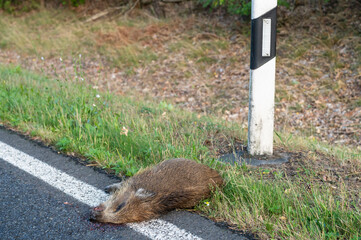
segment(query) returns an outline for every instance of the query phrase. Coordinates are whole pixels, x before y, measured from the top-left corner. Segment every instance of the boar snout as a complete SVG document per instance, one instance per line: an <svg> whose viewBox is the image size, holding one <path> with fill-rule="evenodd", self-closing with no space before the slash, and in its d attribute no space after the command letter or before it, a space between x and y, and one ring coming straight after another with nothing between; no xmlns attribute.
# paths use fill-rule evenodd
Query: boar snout
<svg viewBox="0 0 361 240"><path fill-rule="evenodd" d="M93 211L100 212L104 210L105 209L101 206L96 206L98 207L94 207L93 210Z"/></svg>
<svg viewBox="0 0 361 240"><path fill-rule="evenodd" d="M90 220L93 221L98 221L99 219L99 218L104 210L105 209L101 206L96 206L98 207L94 207L91 211L90 216Z"/></svg>

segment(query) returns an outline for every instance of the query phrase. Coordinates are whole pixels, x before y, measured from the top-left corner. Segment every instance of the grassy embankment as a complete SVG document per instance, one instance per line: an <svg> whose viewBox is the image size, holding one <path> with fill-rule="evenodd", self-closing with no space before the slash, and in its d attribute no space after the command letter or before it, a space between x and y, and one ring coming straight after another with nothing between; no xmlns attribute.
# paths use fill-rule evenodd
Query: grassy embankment
<svg viewBox="0 0 361 240"><path fill-rule="evenodd" d="M245 135L240 128L212 118L199 118L193 114L183 111L163 102L159 104L145 100L116 96L97 91L82 83L72 82L63 82L30 73L18 67L2 67L0 69L0 118L2 122L32 136L37 137L65 152L78 154L106 169L112 169L117 173L132 175L142 168L167 158L180 157L195 159L219 170L226 181L226 187L221 191L217 191L207 207L203 202L197 208L209 217L230 222L238 227L256 233L261 237L276 237L306 239L334 239L339 238L358 239L361 235L359 226L361 217L357 199L351 199L343 182L337 183L338 194L334 194L334 189L314 183L310 179L314 176L313 169L291 178L281 169L277 170L250 168L246 166L227 166L214 161L214 149L210 146L216 141L220 133L231 141L236 135ZM291 142L293 149L304 149L304 143ZM359 156L356 150L339 161ZM327 146L330 154L334 153L331 146ZM317 144L309 143L317 148Z"/></svg>
<svg viewBox="0 0 361 240"><path fill-rule="evenodd" d="M248 23L224 22L216 18L193 15L189 16L158 19L151 16L144 11L133 11L131 16L108 19L87 23L76 14L65 11L53 11L49 10L24 14L16 17L2 13L0 20L0 47L12 53L0 55L3 62L9 61L23 66L27 69L43 70L46 74L64 79L68 77L65 73L79 71L71 65L81 52L86 81L103 89L127 95L130 91L163 99L199 113L217 115L243 123L247 123L249 70L250 28ZM353 7L325 15L295 10L292 14L280 11L277 42L276 101L275 112L276 130L288 132L328 142L341 143L355 146L360 145L360 133L359 110L361 106L359 91L360 85L358 81L361 63L361 39L356 25L358 12ZM305 14L311 14L310 19L303 19ZM64 59L63 63L59 63L59 58Z"/></svg>
<svg viewBox="0 0 361 240"><path fill-rule="evenodd" d="M360 227L361 219L359 196L358 182L352 182L361 172L361 153L358 149L331 145L288 133L277 133L275 140L276 149L293 153L289 164L281 167L268 167L256 168L245 166L227 166L214 160L219 150L230 149L241 139L245 141L246 132L241 126L220 120L216 117L201 117L164 102L158 102L141 97L121 96L95 89L79 79L84 76L81 63L74 66L76 78L62 74L57 77L48 77L28 72L21 67L0 66L0 122L54 146L62 152L86 157L90 163L122 175L131 176L140 169L168 158L181 157L194 159L219 170L226 181L224 189L215 193L209 204L200 203L197 209L213 219L226 221L239 229L254 233L261 238L306 239L359 239L361 235ZM48 58L70 54L77 56L79 52L90 57L98 54L104 56L115 66L122 68L128 74L134 74L135 66L144 66L156 60L182 53L193 61L192 65L206 75L208 66L216 61L217 49L227 48L228 43L221 38L199 35L194 28L185 38L180 37L168 45L169 52L150 46L167 37L157 33L157 40L152 42L152 31L169 20L148 19L143 21L118 21L118 34L114 35L113 23L102 22L86 25L79 21L72 15L53 17L54 13L45 12L13 20L11 24L0 21L1 42L0 47L20 51L29 55ZM170 65L185 74L180 77L192 76L195 72L185 63ZM193 34L212 40L194 44ZM136 28L148 24L152 22L145 35ZM134 35L124 36L123 27L134 30ZM155 63L149 71L158 71ZM60 24L62 20L67 19L66 27ZM320 163L330 165L326 171ZM237 62L233 55L229 62ZM144 48L140 43L150 45Z"/></svg>

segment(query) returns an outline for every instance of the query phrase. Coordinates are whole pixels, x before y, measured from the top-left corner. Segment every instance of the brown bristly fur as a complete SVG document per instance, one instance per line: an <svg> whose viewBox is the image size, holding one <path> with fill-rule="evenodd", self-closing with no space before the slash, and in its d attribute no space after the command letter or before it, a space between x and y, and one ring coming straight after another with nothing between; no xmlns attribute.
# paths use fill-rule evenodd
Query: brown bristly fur
<svg viewBox="0 0 361 240"><path fill-rule="evenodd" d="M112 185L108 187L108 191L114 192L108 200L92 210L91 219L95 221L120 224L132 222L136 222L148 220L156 217L161 214L177 208L189 208L193 207L201 200L209 197L212 189L223 186L223 180L217 171L194 161L186 159L172 159L163 162L151 168L145 169L123 183Z"/></svg>

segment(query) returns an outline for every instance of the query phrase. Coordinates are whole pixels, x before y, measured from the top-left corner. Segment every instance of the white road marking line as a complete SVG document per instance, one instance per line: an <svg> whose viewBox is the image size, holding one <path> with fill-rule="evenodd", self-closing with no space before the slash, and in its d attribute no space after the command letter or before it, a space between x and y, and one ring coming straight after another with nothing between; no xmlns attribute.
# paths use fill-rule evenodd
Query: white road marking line
<svg viewBox="0 0 361 240"><path fill-rule="evenodd" d="M107 198L107 194L104 192L73 177L41 161L10 146L0 142L0 157L6 161L19 168L42 180L52 186L69 195L73 197L79 201L90 206L95 206L99 204Z"/></svg>
<svg viewBox="0 0 361 240"><path fill-rule="evenodd" d="M135 223L129 224L127 224L127 226L140 233L152 239L163 240L187 239L188 240L201 240L203 239L190 233L183 229L180 229L174 225L170 223L160 219L155 219L150 221L134 224Z"/></svg>
<svg viewBox="0 0 361 240"><path fill-rule="evenodd" d="M0 141L0 158L24 171L25 171L67 194L81 202L92 207L97 205L102 202L105 201L108 195L104 192L63 172L35 158L12 147ZM170 223L160 219L155 219L148 222L133 224L127 224L127 226L151 239L162 240L172 239L187 240L200 240L203 239L190 233L183 229L181 229Z"/></svg>

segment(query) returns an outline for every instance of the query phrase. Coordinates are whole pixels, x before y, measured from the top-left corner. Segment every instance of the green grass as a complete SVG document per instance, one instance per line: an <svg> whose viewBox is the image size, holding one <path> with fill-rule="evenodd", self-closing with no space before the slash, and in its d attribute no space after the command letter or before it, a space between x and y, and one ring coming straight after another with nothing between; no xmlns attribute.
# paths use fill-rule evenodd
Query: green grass
<svg viewBox="0 0 361 240"><path fill-rule="evenodd" d="M218 169L227 183L222 191L216 191L212 199L206 199L211 204L200 203L197 207L204 215L233 224L236 228L249 231L264 239L361 239L361 214L357 200L349 196L346 184L341 181L337 183L337 195L329 187L313 181L315 169L304 168L297 171L295 176L291 177L281 169L255 168L244 166L230 166L214 161L216 151L220 148L221 139L226 139L230 145L237 136L245 136L244 130L237 126L228 124L214 118L199 118L168 103L130 97L119 96L97 91L80 82L74 82L51 79L28 72L19 67L10 67L0 66L0 121L4 124L41 139L49 144L55 145L60 151L86 157L91 162L96 163L101 167L122 175L131 176L140 169L168 158L182 157L193 159ZM337 157L341 162L350 159L360 159L360 153L355 150L349 150L322 145L315 141L301 141L299 137L293 137L279 132L276 146L283 146L290 151L304 149L315 152L323 149L330 156ZM360 162L356 161L355 166L360 167Z"/></svg>
<svg viewBox="0 0 361 240"><path fill-rule="evenodd" d="M202 144L219 130L217 124L203 119L201 123L196 116L176 109L170 104L163 102L158 104L147 101L143 102L135 100L129 97L122 98L104 93L100 93L89 87L76 82L62 82L52 80L25 72L19 67L14 67L9 69L1 68L1 104L0 115L1 119L32 134L47 133L50 143L55 145L64 152L75 152L97 162L104 167L113 169L117 172L122 172L127 175L131 175L141 168L161 161L166 158L175 157L183 157L202 160L212 153ZM207 128L207 132L202 131Z"/></svg>
<svg viewBox="0 0 361 240"><path fill-rule="evenodd" d="M302 188L311 183L306 180L298 182L282 181L284 177L286 181L288 176L282 176L282 173L278 173L278 180L271 182L257 179L247 176L247 170L234 168L232 171L228 171L225 176L228 183L223 191L215 195L211 205L215 205L215 209L208 210L204 205L201 209L216 218L220 216L237 221L241 228L246 229L250 227L263 231L260 235L265 238L308 239L359 239L360 235L359 225L361 220L360 212L346 210L353 207L352 201L350 202L342 197L338 198L331 197L329 190L324 189L320 186L312 184L310 188ZM266 171L258 174L268 174ZM297 187L297 184L301 185L302 187Z"/></svg>

